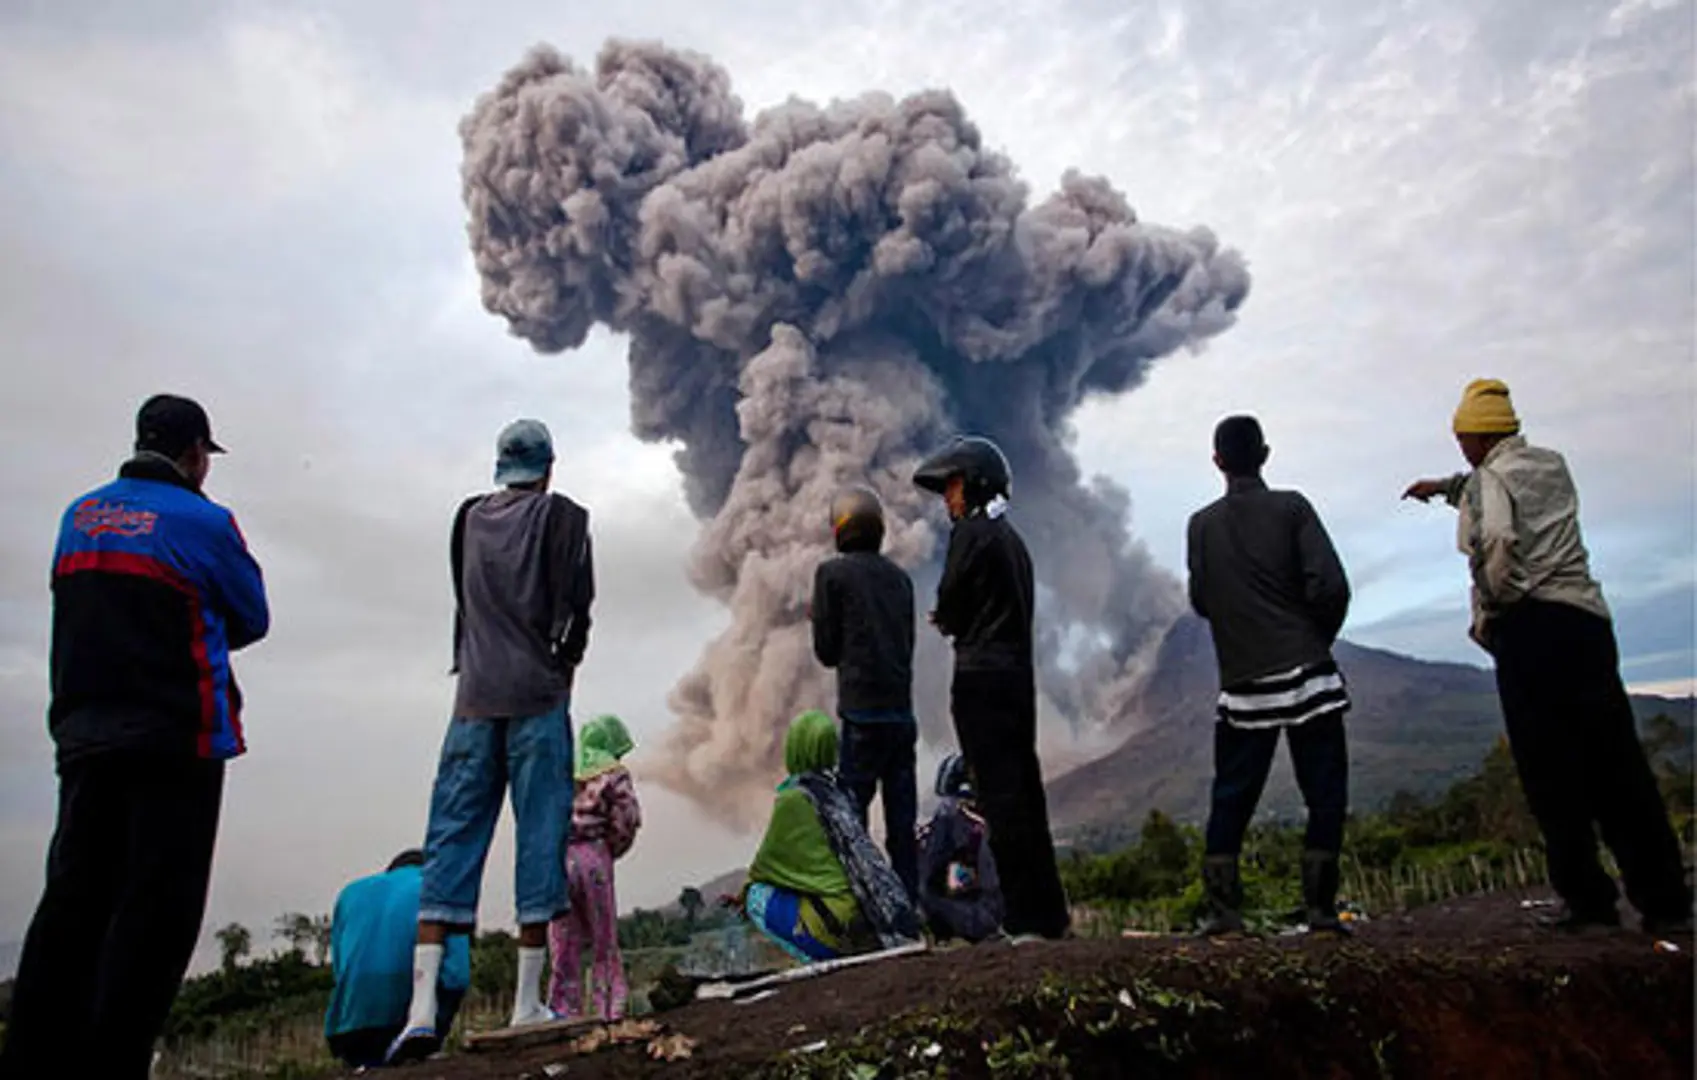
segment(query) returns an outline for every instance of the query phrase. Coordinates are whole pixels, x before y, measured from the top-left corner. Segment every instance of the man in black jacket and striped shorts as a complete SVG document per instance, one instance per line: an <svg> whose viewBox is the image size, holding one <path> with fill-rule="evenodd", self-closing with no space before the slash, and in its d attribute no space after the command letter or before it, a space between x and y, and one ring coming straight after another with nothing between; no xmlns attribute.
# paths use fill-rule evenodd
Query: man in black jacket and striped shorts
<svg viewBox="0 0 1697 1080"><path fill-rule="evenodd" d="M1194 610L1210 624L1222 683L1215 729L1215 773L1203 871L1207 908L1202 933L1219 934L1242 930L1242 889L1238 865L1243 839L1268 777L1281 729L1287 734L1295 773L1308 813L1302 868L1303 901L1310 930L1342 931L1336 913L1338 861L1347 810L1347 755L1343 721L1350 699L1330 650L1346 617L1350 592L1342 564L1312 505L1298 492L1270 490L1260 476L1270 452L1255 418L1235 415L1220 422L1214 434L1215 464L1226 477L1227 494L1191 517L1188 529L1189 597Z"/></svg>

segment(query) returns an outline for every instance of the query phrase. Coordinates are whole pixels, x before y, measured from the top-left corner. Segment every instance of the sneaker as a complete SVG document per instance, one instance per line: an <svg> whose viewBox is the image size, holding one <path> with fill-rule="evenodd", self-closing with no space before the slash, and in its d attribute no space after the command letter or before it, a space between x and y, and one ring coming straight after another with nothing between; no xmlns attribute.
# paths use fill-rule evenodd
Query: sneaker
<svg viewBox="0 0 1697 1080"><path fill-rule="evenodd" d="M1347 938L1353 936L1353 931L1334 915L1328 918L1322 914L1317 914L1303 924L1304 932L1309 935L1315 935Z"/></svg>
<svg viewBox="0 0 1697 1080"><path fill-rule="evenodd" d="M551 1022L564 1018L545 1005L540 1005L525 1014L514 1014L509 1023L509 1027L516 1028Z"/></svg>
<svg viewBox="0 0 1697 1080"><path fill-rule="evenodd" d="M1009 944L1013 946L1018 946L1036 943L1046 940L1043 935L1035 933L1020 933L1008 937Z"/></svg>
<svg viewBox="0 0 1697 1080"><path fill-rule="evenodd" d="M425 1060L437 1052L441 1047L442 1040L433 1028L425 1027L416 1027L404 1031L392 1042L385 1055L384 1065L394 1065Z"/></svg>

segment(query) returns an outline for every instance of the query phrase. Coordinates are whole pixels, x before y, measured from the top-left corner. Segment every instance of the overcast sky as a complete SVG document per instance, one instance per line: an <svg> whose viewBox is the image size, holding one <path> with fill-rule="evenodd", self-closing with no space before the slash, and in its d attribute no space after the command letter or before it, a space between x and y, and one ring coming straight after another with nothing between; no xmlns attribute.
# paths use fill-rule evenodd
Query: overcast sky
<svg viewBox="0 0 1697 1080"><path fill-rule="evenodd" d="M1319 3L855 2L816 5L632 0L624 4L363 2L356 4L10 0L0 8L0 483L0 943L21 937L37 896L56 789L44 723L48 556L62 505L108 477L127 451L135 405L158 389L198 396L231 454L217 462L209 492L234 509L269 578L274 634L240 659L252 753L232 768L207 927L329 907L338 886L419 840L449 699L446 531L456 501L487 484L494 432L520 414L545 419L560 445L559 483L594 511L600 592L592 650L578 684L579 712L618 711L649 741L668 726L665 693L725 618L687 586L683 566L694 531L667 448L630 437L622 342L601 333L576 354L539 358L480 308L459 199L457 120L528 46L543 40L588 63L607 36L657 37L725 64L750 112L783 100L948 87L1042 197L1070 165L1110 177L1147 221L1209 225L1249 259L1255 287L1237 325L1203 355L1170 357L1134 395L1086 405L1077 424L1081 460L1131 489L1135 529L1176 572L1187 514L1217 493L1207 451L1211 424L1229 410L1259 413L1275 449L1270 479L1306 490L1325 516L1358 587L1349 636L1426 657L1479 661L1465 637L1465 576L1448 511L1396 501L1407 480L1460 467L1447 424L1461 385L1480 374L1508 379L1531 438L1564 451L1581 486L1594 563L1618 615L1628 680L1656 684L1694 675L1693 11L1691 2L1329 0ZM752 841L707 829L685 803L644 788L649 825L620 882L625 904L669 901L680 885L737 864ZM485 919L510 920L511 852L504 825L485 889Z"/></svg>

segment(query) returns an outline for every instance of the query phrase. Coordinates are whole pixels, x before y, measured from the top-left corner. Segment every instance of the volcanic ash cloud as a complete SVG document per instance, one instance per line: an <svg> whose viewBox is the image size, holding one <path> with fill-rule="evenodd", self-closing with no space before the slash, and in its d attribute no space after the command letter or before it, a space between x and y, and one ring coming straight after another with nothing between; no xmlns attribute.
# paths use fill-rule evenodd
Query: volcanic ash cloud
<svg viewBox="0 0 1697 1080"><path fill-rule="evenodd" d="M726 824L749 826L763 813L781 766L781 732L796 711L832 703L831 677L812 661L805 607L815 566L828 550L827 503L840 484L869 482L887 502L891 555L933 587L946 526L907 479L918 459L954 432L984 433L1001 443L1014 469L1014 516L1032 547L1040 584L1040 683L1050 703L1077 728L1123 724L1143 654L1179 611L1178 588L1128 533L1128 494L1108 481L1083 477L1069 446L1068 419L1085 396L1132 391L1155 359L1200 344L1231 326L1251 282L1243 260L1204 228L1178 230L1143 223L1108 181L1068 172L1057 191L1034 205L1008 159L990 149L951 93L935 89L897 100L879 92L823 107L794 99L748 120L725 71L703 56L650 43L610 41L589 72L547 46L532 50L462 121L464 196L484 306L542 353L575 349L597 323L628 335L633 432L646 441L672 441L690 505L703 524L690 571L695 585L727 605L733 621L670 694L676 723L645 769ZM947 647L922 626L920 706L927 735L946 737Z"/></svg>

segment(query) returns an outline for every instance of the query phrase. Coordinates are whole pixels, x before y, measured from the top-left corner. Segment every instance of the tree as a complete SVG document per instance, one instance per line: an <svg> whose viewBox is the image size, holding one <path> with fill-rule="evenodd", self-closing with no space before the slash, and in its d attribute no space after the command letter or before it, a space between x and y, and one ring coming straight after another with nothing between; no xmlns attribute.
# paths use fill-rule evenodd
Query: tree
<svg viewBox="0 0 1697 1080"><path fill-rule="evenodd" d="M1650 762L1668 810L1676 817L1690 817L1694 808L1693 785L1693 737L1690 728L1682 726L1674 717L1662 712L1646 722L1643 732L1643 744L1646 756Z"/></svg>
<svg viewBox="0 0 1697 1080"><path fill-rule="evenodd" d="M226 972L234 971L241 960L251 954L252 938L250 931L245 927L237 923L230 923L215 933L220 948L222 969Z"/></svg>
<svg viewBox="0 0 1697 1080"><path fill-rule="evenodd" d="M702 893L697 887L689 886L682 890L679 897L678 904L685 914L686 925L691 928L695 926L700 913L705 906L705 901Z"/></svg>
<svg viewBox="0 0 1697 1080"><path fill-rule="evenodd" d="M312 943L315 964L322 966L328 962L332 937L332 918L328 915L321 915L311 920L313 934Z"/></svg>
<svg viewBox="0 0 1697 1080"><path fill-rule="evenodd" d="M1442 830L1436 842L1457 842L1488 840L1520 846L1536 843L1542 835L1526 803L1508 740L1500 735L1484 759L1478 772L1452 786L1438 807Z"/></svg>
<svg viewBox="0 0 1697 1080"><path fill-rule="evenodd" d="M514 956L517 940L511 933L497 930L485 932L476 936L471 943L471 989L476 995L509 997L514 993L517 983Z"/></svg>
<svg viewBox="0 0 1697 1080"><path fill-rule="evenodd" d="M1144 876L1152 893L1158 895L1182 891L1190 877L1191 849L1183 830L1169 817L1158 810L1151 809L1139 834L1144 866Z"/></svg>
<svg viewBox="0 0 1697 1080"><path fill-rule="evenodd" d="M275 924L274 936L288 942L290 947L288 951L304 958L317 940L317 932L314 920L304 913L292 912L278 917Z"/></svg>
<svg viewBox="0 0 1697 1080"><path fill-rule="evenodd" d="M618 938L621 949L631 950L683 946L688 944L694 931L684 919L672 918L661 912L640 908L618 919Z"/></svg>

